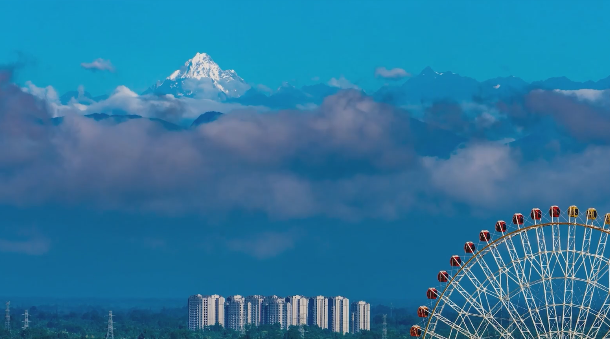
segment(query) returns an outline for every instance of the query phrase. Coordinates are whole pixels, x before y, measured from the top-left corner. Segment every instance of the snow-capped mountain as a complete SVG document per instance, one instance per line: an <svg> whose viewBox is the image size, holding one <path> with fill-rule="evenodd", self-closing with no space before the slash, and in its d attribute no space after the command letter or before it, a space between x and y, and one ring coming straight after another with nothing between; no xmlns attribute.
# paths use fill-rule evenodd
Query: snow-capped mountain
<svg viewBox="0 0 610 339"><path fill-rule="evenodd" d="M184 65L174 72L163 81L160 81L155 85L148 89L145 93L152 93L161 95L168 94L179 96L198 97L219 100L238 97L245 93L250 87L234 70L222 70L218 64L206 53L197 53L193 58L186 61Z"/></svg>

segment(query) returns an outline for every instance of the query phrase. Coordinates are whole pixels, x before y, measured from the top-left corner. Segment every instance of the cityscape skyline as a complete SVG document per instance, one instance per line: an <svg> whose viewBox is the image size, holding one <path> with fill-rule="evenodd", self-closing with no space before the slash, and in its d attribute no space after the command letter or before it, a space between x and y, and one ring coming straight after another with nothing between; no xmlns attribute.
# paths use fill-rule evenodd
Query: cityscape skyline
<svg viewBox="0 0 610 339"><path fill-rule="evenodd" d="M350 304L349 299L341 296L326 297L322 296L308 297L297 295L282 297L275 295L268 296L254 295L244 297L240 295L233 295L226 298L216 294L210 295L195 294L188 297L188 329L193 330L202 330L216 324L242 333L247 325L259 326L265 324L279 324L281 328L285 330L292 326L315 326L342 334L349 333L356 333L366 330L370 330L370 304L364 301L356 301Z"/></svg>

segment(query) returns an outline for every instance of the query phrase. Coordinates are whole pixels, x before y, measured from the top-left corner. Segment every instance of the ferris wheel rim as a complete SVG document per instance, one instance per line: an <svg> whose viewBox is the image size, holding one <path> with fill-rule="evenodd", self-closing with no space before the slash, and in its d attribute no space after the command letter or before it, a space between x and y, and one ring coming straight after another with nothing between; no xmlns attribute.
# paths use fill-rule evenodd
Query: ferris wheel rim
<svg viewBox="0 0 610 339"><path fill-rule="evenodd" d="M420 338L425 338L428 333L429 326L436 312L435 312L439 304L443 299L444 294L454 281L455 278L459 276L463 269L467 267L474 259L485 255L480 253L486 254L490 251L485 251L517 235L530 230L556 225L558 226L567 225L577 226L597 230L610 235L610 229L591 224L585 224L574 222L556 221L558 222L548 222L521 227L515 230L505 233L500 237L492 241L489 241L487 245L477 251L467 260L460 265L457 271L447 282L445 287L438 296L437 300L428 317L425 328Z"/></svg>

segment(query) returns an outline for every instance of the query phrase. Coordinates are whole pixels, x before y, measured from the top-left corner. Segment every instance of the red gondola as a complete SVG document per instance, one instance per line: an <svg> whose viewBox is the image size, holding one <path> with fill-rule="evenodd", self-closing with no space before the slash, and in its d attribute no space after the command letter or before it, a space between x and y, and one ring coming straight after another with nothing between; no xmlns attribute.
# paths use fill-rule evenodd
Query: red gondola
<svg viewBox="0 0 610 339"><path fill-rule="evenodd" d="M534 220L541 220L542 214L541 210L538 208L533 208L530 214L531 219Z"/></svg>
<svg viewBox="0 0 610 339"><path fill-rule="evenodd" d="M551 206L549 210L549 216L555 218L560 216L560 208L557 206Z"/></svg>
<svg viewBox="0 0 610 339"><path fill-rule="evenodd" d="M450 265L454 267L458 267L461 266L461 258L457 255L455 255L451 257L450 261Z"/></svg>
<svg viewBox="0 0 610 339"><path fill-rule="evenodd" d="M427 298L430 299L436 299L438 295L436 288L429 288L427 291Z"/></svg>
<svg viewBox="0 0 610 339"><path fill-rule="evenodd" d="M447 271L441 271L437 274L437 278L439 282L447 282L449 278Z"/></svg>
<svg viewBox="0 0 610 339"><path fill-rule="evenodd" d="M490 232L486 230L484 230L480 232L479 236L479 240L485 242L491 241L490 240Z"/></svg>
<svg viewBox="0 0 610 339"><path fill-rule="evenodd" d="M416 325L415 325L411 327L410 331L410 335L413 337L417 337L421 336L421 327Z"/></svg>
<svg viewBox="0 0 610 339"><path fill-rule="evenodd" d="M417 313L418 317L423 318L424 318L428 317L429 313L428 307L424 306L420 306L417 311Z"/></svg>
<svg viewBox="0 0 610 339"><path fill-rule="evenodd" d="M501 220L497 222L495 226L497 232L502 232L502 233L506 232L507 226L506 228L506 223L503 221Z"/></svg>
<svg viewBox="0 0 610 339"><path fill-rule="evenodd" d="M513 224L518 225L522 225L524 222L524 218L522 214L520 213L515 213L513 216L512 220Z"/></svg>
<svg viewBox="0 0 610 339"><path fill-rule="evenodd" d="M466 254L467 253L471 254L475 252L475 246L473 242L466 242L464 246L464 250Z"/></svg>

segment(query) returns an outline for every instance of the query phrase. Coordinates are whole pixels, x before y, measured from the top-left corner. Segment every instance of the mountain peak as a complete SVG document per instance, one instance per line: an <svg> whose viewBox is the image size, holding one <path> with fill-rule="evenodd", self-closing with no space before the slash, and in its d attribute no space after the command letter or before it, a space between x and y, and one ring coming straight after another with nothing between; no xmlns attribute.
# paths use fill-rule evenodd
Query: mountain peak
<svg viewBox="0 0 610 339"><path fill-rule="evenodd" d="M419 75L422 76L437 75L440 74L435 71L429 66L428 66L422 70Z"/></svg>
<svg viewBox="0 0 610 339"><path fill-rule="evenodd" d="M233 70L223 70L212 58L209 54L198 52L182 66L165 79L167 83L163 82L159 83L153 87L151 91L156 92L168 93L175 95L193 95L197 93L209 92L214 98L217 92L221 92L230 97L238 97L251 87Z"/></svg>
<svg viewBox="0 0 610 339"><path fill-rule="evenodd" d="M186 61L184 65L179 69L175 71L167 78L168 80L185 79L195 79L199 80L203 78L210 78L217 81L222 77L226 77L223 70L219 67L207 53L198 53L194 57Z"/></svg>

